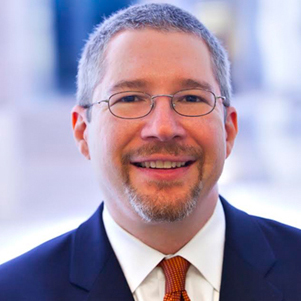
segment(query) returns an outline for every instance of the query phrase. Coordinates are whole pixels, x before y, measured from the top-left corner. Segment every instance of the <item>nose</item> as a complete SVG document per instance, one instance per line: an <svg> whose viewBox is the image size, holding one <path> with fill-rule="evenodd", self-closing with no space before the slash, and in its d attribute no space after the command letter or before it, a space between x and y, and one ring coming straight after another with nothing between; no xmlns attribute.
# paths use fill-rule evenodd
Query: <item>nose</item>
<svg viewBox="0 0 301 301"><path fill-rule="evenodd" d="M171 101L170 97L166 96L159 96L161 97L156 97L154 107L151 113L146 117L146 121L142 129L141 133L142 139L156 139L163 142L168 141L174 139L180 139L185 137L185 129L182 124L183 120L181 119L186 118L179 115L172 109L171 105Z"/></svg>

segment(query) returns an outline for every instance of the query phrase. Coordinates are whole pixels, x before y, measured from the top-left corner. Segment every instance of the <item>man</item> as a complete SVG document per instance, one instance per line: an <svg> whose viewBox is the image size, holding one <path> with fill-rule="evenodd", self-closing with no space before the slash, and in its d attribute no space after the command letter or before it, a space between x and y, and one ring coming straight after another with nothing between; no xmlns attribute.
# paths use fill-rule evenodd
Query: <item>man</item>
<svg viewBox="0 0 301 301"><path fill-rule="evenodd" d="M173 6L165 4L148 4L130 7L114 15L97 27L87 43L79 65L78 82L78 103L72 111L74 136L79 150L93 165L105 201L93 216L77 229L48 242L0 267L0 300L151 300L260 301L301 300L301 255L301 231L277 223L250 216L234 208L218 195L217 182L222 172L225 159L230 155L237 132L237 113L230 104L231 92L228 61L225 51L213 35L193 16Z"/></svg>

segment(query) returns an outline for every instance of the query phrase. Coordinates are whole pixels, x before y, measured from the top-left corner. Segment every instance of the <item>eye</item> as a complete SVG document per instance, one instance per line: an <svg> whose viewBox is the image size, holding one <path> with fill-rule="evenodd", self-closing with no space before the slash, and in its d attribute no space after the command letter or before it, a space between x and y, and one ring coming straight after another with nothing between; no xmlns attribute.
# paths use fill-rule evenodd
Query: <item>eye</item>
<svg viewBox="0 0 301 301"><path fill-rule="evenodd" d="M200 96L202 95L196 95L190 94L188 95L184 95L178 99L179 102L186 103L208 103L208 100L204 97Z"/></svg>
<svg viewBox="0 0 301 301"><path fill-rule="evenodd" d="M125 102L127 103L140 101L140 98L135 95L128 95L130 96L125 96L120 99L119 98L119 102Z"/></svg>
<svg viewBox="0 0 301 301"><path fill-rule="evenodd" d="M115 95L110 99L111 105L119 104L123 104L140 103L147 101L147 97L146 95L137 93L137 94L120 93Z"/></svg>
<svg viewBox="0 0 301 301"><path fill-rule="evenodd" d="M198 96L194 95L185 95L182 100L182 101L194 103L199 102L204 102L204 100Z"/></svg>

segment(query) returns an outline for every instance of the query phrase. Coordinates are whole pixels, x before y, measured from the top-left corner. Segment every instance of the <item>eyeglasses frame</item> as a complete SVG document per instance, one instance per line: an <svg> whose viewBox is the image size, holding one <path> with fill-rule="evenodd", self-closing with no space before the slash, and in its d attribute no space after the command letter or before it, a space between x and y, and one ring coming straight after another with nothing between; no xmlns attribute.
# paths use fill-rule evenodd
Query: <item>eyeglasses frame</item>
<svg viewBox="0 0 301 301"><path fill-rule="evenodd" d="M160 97L169 97L170 99L171 107L178 115L186 117L199 117L204 116L209 114L215 109L216 105L218 99L222 99L222 102L225 107L229 106L226 102L226 97L224 96L216 96L215 93L209 90L197 88L189 88L191 89L186 89L175 92L177 93L171 94L161 94L153 95L153 96L145 92L139 91L127 91L117 92L111 95L110 96L107 100L102 100L94 102L93 103L84 105L83 108L88 109L95 105L103 103L107 103L108 104L108 108L111 114L116 117L122 119L138 119L143 118L150 114L155 106L155 98ZM112 97L118 94L125 93L130 93L128 92L135 93L141 93L146 95L150 97L151 103L150 109L148 113L142 116L136 117L122 117L117 115L112 112L111 107L109 102ZM175 108L175 104L173 102L174 95L175 95L181 92L189 91L190 90L198 90L205 91L211 93L214 97L214 104L211 110L207 113L199 115L187 115L179 113Z"/></svg>

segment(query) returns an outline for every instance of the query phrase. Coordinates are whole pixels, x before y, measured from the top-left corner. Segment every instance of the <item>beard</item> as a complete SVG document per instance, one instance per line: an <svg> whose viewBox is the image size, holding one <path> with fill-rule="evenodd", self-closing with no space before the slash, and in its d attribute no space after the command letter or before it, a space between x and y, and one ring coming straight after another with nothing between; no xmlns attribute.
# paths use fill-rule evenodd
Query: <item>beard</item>
<svg viewBox="0 0 301 301"><path fill-rule="evenodd" d="M190 192L186 196L182 197L172 196L174 197L161 195L159 193L153 195L141 194L134 188L130 185L127 185L125 190L128 197L130 203L132 207L135 211L144 221L149 222L173 222L180 221L184 219L190 215L194 210L196 208L201 191L201 185L196 185L190 188Z"/></svg>
<svg viewBox="0 0 301 301"><path fill-rule="evenodd" d="M146 222L174 222L183 220L191 214L197 206L202 190L203 153L201 148L197 148L185 146L181 146L173 142L168 143L157 143L153 145L147 145L126 154L122 158L123 167L122 174L125 192L128 198L129 203L137 214ZM135 187L130 178L128 165L130 167L131 157L136 156L147 156L153 154L188 155L195 157L198 162L198 177L196 178L195 183L188 183L181 181L149 181L145 184L154 188L154 193L142 193L139 189ZM169 193L169 189L176 187L180 190L183 188L183 193L181 192L177 195Z"/></svg>

